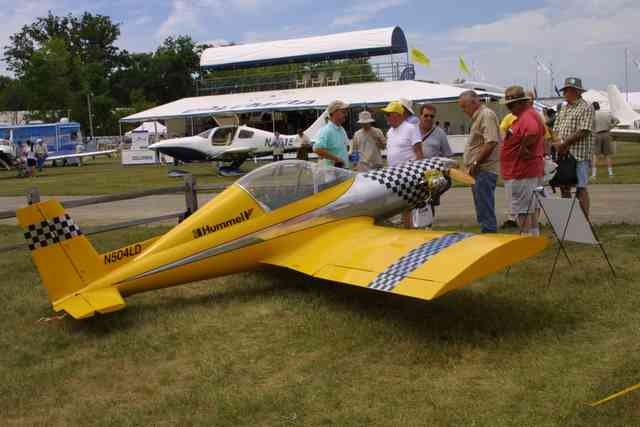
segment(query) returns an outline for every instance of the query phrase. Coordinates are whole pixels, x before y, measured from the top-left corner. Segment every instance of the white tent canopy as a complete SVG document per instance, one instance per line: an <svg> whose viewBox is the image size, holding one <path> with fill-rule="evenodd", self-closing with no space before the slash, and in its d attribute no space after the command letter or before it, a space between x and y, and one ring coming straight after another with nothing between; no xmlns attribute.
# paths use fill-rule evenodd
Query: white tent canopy
<svg viewBox="0 0 640 427"><path fill-rule="evenodd" d="M407 52L407 43L405 35L399 27L384 28L295 39L274 41L221 47L208 48L201 54L200 67L215 69L235 68L296 62L309 62L319 60L344 58L349 57L384 55Z"/></svg>
<svg viewBox="0 0 640 427"><path fill-rule="evenodd" d="M167 128L162 124L156 121L144 121L141 125L130 131L125 133L125 135L130 135L134 132L148 132L149 134L153 134L164 135L167 133Z"/></svg>
<svg viewBox="0 0 640 427"><path fill-rule="evenodd" d="M468 89L443 84L411 80L404 81L372 82L338 86L318 87L284 90L206 96L185 98L125 117L120 122L136 122L179 118L204 117L222 113L236 113L264 111L287 111L313 109L324 109L334 100L339 99L354 106L364 106L377 107L400 98L404 98L417 102L453 101L457 99L461 93ZM479 94L496 98L503 97L500 93L478 92Z"/></svg>

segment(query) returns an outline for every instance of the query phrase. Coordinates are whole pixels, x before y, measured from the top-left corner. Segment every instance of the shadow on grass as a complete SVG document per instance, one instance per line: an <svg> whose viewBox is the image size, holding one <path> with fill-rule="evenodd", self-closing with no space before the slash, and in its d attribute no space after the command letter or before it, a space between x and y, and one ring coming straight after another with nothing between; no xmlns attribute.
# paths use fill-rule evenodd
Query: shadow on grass
<svg viewBox="0 0 640 427"><path fill-rule="evenodd" d="M426 301L364 289L313 278L288 270L270 268L256 272L233 276L236 280L232 287L225 286L220 290L215 289L216 283L202 283L197 286L215 287L211 293L194 295L184 294L156 295L154 299L136 303L124 310L79 322L71 320L70 331L84 333L94 336L108 335L112 332L141 326L155 319L165 319L177 315L186 310L211 306L243 304L257 300L287 300L291 310L301 311L322 309L335 318L354 318L383 323L383 328L389 325L421 340L432 342L494 346L497 339L535 335L542 331L558 336L574 330L583 317L580 313L561 310L555 302L534 296L529 298L516 296L506 297L484 292L475 292L471 290L458 290L432 301ZM512 340L524 345L527 340Z"/></svg>

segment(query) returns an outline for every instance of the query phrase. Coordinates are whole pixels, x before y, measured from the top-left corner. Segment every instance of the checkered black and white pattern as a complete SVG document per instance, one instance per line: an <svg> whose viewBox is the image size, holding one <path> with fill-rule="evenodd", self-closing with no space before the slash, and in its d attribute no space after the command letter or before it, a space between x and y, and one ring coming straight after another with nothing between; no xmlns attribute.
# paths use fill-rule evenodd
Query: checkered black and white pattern
<svg viewBox="0 0 640 427"><path fill-rule="evenodd" d="M40 248L49 246L82 234L81 231L67 213L63 216L42 221L37 224L33 224L29 225L25 237L29 243L29 249L33 251Z"/></svg>
<svg viewBox="0 0 640 427"><path fill-rule="evenodd" d="M425 184L424 173L430 170L438 170L444 172L449 168L444 159L433 158L414 161L404 162L396 166L367 172L364 177L375 181L389 189L408 203L412 207L418 207L423 205L427 195L427 187Z"/></svg>
<svg viewBox="0 0 640 427"><path fill-rule="evenodd" d="M369 288L387 292L391 291L407 276L429 260L432 257L444 249L452 245L473 235L469 233L452 233L436 239L431 240L412 250L389 267L377 276L375 280L368 285Z"/></svg>

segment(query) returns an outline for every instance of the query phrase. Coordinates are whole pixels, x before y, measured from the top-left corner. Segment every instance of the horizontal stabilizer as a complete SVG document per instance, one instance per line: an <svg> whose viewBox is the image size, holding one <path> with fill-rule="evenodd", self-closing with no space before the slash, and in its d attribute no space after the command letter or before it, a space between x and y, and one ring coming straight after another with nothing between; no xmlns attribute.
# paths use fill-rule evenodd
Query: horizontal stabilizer
<svg viewBox="0 0 640 427"><path fill-rule="evenodd" d="M76 319L82 319L93 316L96 312L104 314L122 309L127 305L117 289L113 288L102 288L91 291L84 292L64 298L63 300L54 302L53 306L55 311L59 311L63 310Z"/></svg>

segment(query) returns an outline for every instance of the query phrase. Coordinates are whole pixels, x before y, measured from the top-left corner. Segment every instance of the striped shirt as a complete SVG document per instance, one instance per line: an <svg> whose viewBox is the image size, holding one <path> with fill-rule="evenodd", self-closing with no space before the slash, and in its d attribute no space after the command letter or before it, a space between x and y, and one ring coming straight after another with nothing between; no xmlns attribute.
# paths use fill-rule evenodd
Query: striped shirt
<svg viewBox="0 0 640 427"><path fill-rule="evenodd" d="M554 133L563 141L569 138L581 130L588 130L589 134L585 137L580 139L569 148L571 153L578 161L587 160L591 160L592 155L593 133L593 127L595 112L592 106L583 99L579 98L574 104L564 104L560 110L557 116L554 127Z"/></svg>

